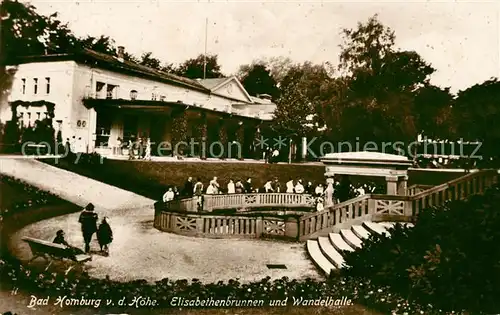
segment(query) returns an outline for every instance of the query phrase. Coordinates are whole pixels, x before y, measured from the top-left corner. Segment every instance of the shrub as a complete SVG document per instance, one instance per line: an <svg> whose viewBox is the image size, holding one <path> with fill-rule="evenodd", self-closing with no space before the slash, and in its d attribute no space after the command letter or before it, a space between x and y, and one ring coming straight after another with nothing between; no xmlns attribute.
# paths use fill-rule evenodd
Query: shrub
<svg viewBox="0 0 500 315"><path fill-rule="evenodd" d="M444 206L427 209L420 214L414 228L408 228L398 225L389 231L392 237L372 235L368 241L364 243L362 250L346 254L346 262L349 267L345 271L345 275L360 277L368 277L380 285L387 285L410 300L423 304L430 304L446 310L463 309L473 312L499 312L500 305L496 300L500 293L500 251L498 247L500 240L500 214L497 208L500 203L500 186L494 186L484 196L477 195L472 197L467 201L457 201L448 203Z"/></svg>

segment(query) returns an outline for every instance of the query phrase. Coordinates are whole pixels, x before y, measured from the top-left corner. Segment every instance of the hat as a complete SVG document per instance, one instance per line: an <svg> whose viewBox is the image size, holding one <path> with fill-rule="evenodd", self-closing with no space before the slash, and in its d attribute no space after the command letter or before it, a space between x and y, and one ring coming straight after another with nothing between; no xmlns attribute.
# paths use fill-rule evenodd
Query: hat
<svg viewBox="0 0 500 315"><path fill-rule="evenodd" d="M91 203L89 203L85 208L85 210L92 211L94 210L94 205Z"/></svg>

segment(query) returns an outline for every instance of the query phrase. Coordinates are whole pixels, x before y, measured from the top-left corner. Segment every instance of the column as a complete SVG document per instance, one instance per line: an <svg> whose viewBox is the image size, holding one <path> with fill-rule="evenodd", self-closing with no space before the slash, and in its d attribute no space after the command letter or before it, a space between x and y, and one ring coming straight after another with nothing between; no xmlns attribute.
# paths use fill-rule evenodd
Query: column
<svg viewBox="0 0 500 315"><path fill-rule="evenodd" d="M307 156L307 139L306 137L302 137L301 153L301 157L302 161L305 161Z"/></svg>
<svg viewBox="0 0 500 315"><path fill-rule="evenodd" d="M260 131L261 126L257 124L256 129L254 135L254 139L252 147L253 158L259 160L263 159L262 158L261 147L262 145L261 140L261 129Z"/></svg>
<svg viewBox="0 0 500 315"><path fill-rule="evenodd" d="M245 127L243 121L238 121L238 126L236 132L236 140L238 143L239 149L238 147L239 152L236 152L237 156L233 156L236 154L232 151L233 158L238 158L239 160L243 160L243 157L246 151L245 136Z"/></svg>
<svg viewBox="0 0 500 315"><path fill-rule="evenodd" d="M199 115L201 115L200 120L200 155L201 159L205 160L207 158L207 154L206 153L207 149L206 145L208 141L207 140L208 125L207 122L207 116L205 112L204 112Z"/></svg>
<svg viewBox="0 0 500 315"><path fill-rule="evenodd" d="M387 194L390 195L397 195L398 181L398 176L386 176L387 188Z"/></svg>
<svg viewBox="0 0 500 315"><path fill-rule="evenodd" d="M218 150L222 150L222 152L213 152L214 154L220 158L225 159L227 156L228 145L227 128L225 121L222 117L219 121L218 140L220 144L217 149L214 146L214 151Z"/></svg>
<svg viewBox="0 0 500 315"><path fill-rule="evenodd" d="M397 194L399 195L406 196L407 194L407 186L408 176L406 175L402 176L400 176L398 181Z"/></svg>

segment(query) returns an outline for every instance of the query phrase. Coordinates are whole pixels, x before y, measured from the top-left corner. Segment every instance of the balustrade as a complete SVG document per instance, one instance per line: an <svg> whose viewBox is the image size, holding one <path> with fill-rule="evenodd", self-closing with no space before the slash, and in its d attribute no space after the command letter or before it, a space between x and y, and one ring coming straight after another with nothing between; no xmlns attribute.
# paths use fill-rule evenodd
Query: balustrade
<svg viewBox="0 0 500 315"><path fill-rule="evenodd" d="M271 217L230 216L186 214L162 211L158 211L155 216L154 227L160 230L188 236L199 236L215 238L226 238L230 237L247 238L272 237L281 237L296 240L298 236L296 227L297 223L296 218L292 217L287 218Z"/></svg>
<svg viewBox="0 0 500 315"><path fill-rule="evenodd" d="M156 211L154 226L161 230L186 235L212 237L237 237L254 238L270 236L284 237L289 239L300 240L307 239L313 235L343 224L349 224L358 220L369 220L389 216L405 219L414 217L425 208L433 206L441 206L448 200L463 200L474 194L480 194L497 182L498 178L498 171L478 171L443 184L421 191L425 186L420 185L409 187L409 196L367 194L332 206L324 210L303 215L299 217L291 217L236 216L230 215L224 216L207 213L217 209L227 209L256 208L269 206L288 207L314 207L315 200L314 196L303 194L269 193L220 195L204 195L203 214L190 214L181 212L192 212L197 210L196 198L191 198L169 202L165 211ZM177 213L168 212L168 210L177 211Z"/></svg>

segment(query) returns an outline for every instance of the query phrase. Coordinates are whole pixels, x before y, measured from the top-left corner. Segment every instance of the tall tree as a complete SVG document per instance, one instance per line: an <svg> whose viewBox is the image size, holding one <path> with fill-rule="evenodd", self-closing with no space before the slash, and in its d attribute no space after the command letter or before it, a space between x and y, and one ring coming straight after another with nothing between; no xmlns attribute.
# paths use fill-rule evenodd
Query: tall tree
<svg viewBox="0 0 500 315"><path fill-rule="evenodd" d="M250 95L266 94L271 95L272 98L275 99L279 96L279 90L277 87L277 82L272 76L270 72L264 64L254 64L245 76L241 80L242 84Z"/></svg>
<svg viewBox="0 0 500 315"><path fill-rule="evenodd" d="M191 79L204 78L204 71L205 57L202 53L198 57L186 60L186 61L179 65L178 69L177 74ZM223 76L220 70L220 66L218 63L218 59L217 55L206 55L206 78L219 78L223 77Z"/></svg>
<svg viewBox="0 0 500 315"><path fill-rule="evenodd" d="M339 68L343 76L340 84L336 84L339 90L327 105L330 111L338 112L338 115L330 115L328 124L331 132L340 140L357 140L361 142L372 141L400 141L407 142L415 139L418 131L416 115L414 104L415 91L420 87L428 83L428 78L435 70L416 53L409 51L399 51L394 46L395 36L393 31L380 23L377 16L373 16L365 23L359 23L357 29L343 29L344 42L341 47L340 64Z"/></svg>
<svg viewBox="0 0 500 315"><path fill-rule="evenodd" d="M497 78L493 78L482 83L478 84L459 92L456 99L453 104L452 110L460 136L467 140L472 141L477 140L483 142L483 152L489 157L500 157L500 150L497 145L500 141L500 126L498 122L500 118L500 82Z"/></svg>
<svg viewBox="0 0 500 315"><path fill-rule="evenodd" d="M452 138L454 133L453 122L451 115L451 109L453 98L453 96L450 92L449 88L441 88L428 84L416 90L415 100L414 101L416 116L416 122L420 133L425 136L431 139L442 139L444 140Z"/></svg>

